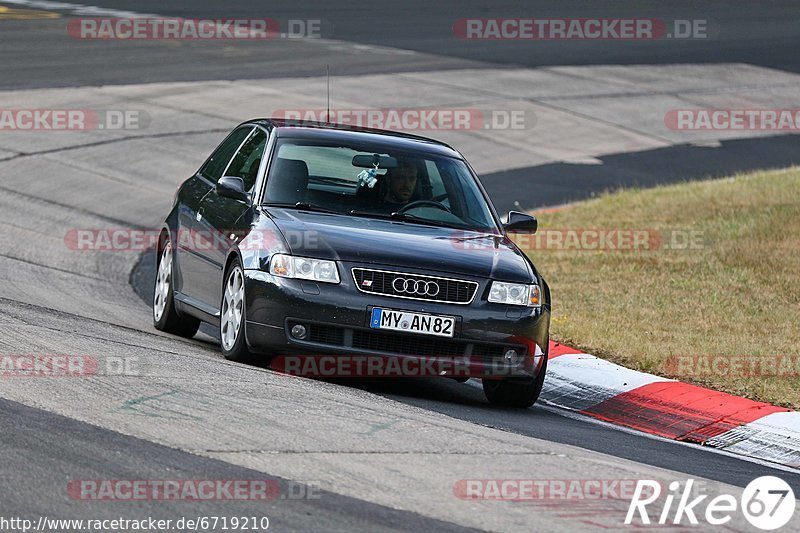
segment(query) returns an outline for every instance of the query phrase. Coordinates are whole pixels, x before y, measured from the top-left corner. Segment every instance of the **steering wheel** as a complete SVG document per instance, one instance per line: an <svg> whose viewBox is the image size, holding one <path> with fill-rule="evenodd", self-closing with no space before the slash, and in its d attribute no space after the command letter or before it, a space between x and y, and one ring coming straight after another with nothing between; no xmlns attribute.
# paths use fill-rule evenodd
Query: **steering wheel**
<svg viewBox="0 0 800 533"><path fill-rule="evenodd" d="M432 200L419 200L407 204L397 211L399 213L404 213L409 210L417 207L426 206L434 207L452 214L451 210L446 206L438 201Z"/></svg>

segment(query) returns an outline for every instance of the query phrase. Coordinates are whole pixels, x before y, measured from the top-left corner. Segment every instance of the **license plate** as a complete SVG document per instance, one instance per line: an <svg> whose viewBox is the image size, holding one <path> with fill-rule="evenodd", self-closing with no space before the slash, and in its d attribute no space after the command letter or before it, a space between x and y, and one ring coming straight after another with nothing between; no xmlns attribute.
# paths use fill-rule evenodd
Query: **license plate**
<svg viewBox="0 0 800 533"><path fill-rule="evenodd" d="M381 308L373 308L370 323L371 328L406 332L447 337L453 337L455 326L455 317L441 316L408 312Z"/></svg>

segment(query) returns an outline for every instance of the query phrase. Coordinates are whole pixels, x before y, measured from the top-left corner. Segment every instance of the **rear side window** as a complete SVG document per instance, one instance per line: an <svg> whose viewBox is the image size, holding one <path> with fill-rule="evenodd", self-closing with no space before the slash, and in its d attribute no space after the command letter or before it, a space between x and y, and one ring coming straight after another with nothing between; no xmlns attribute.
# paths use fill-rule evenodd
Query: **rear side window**
<svg viewBox="0 0 800 533"><path fill-rule="evenodd" d="M215 151L209 159L200 170L202 176L215 183L221 178L231 159L242 143L252 130L253 126L246 126L237 129L229 135Z"/></svg>

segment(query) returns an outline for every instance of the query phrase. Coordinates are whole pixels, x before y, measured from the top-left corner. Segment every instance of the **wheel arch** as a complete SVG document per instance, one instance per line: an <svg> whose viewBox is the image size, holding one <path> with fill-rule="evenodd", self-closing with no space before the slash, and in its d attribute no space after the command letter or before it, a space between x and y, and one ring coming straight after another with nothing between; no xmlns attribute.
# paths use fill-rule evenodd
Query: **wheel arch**
<svg viewBox="0 0 800 533"><path fill-rule="evenodd" d="M240 266L244 267L244 263L240 252L238 248L234 248L229 251L227 256L225 262L223 270L223 278L227 277L228 272L233 262L238 259Z"/></svg>
<svg viewBox="0 0 800 533"><path fill-rule="evenodd" d="M157 261L160 261L161 252L165 243L167 239L172 240L172 233L169 227L165 222L162 226L159 232L157 241L156 245Z"/></svg>
<svg viewBox="0 0 800 533"><path fill-rule="evenodd" d="M222 294L220 294L220 299L224 298L225 285L226 285L229 272L233 263L238 260L240 268L242 268L244 274L245 267L241 252L241 250L237 247L233 247L228 253L226 257L223 270L222 285ZM244 337L245 344L250 351L255 351L248 332L247 315L247 298L245 294L243 303L244 307L243 312L243 323L242 330ZM220 306L220 315L222 312L222 306Z"/></svg>

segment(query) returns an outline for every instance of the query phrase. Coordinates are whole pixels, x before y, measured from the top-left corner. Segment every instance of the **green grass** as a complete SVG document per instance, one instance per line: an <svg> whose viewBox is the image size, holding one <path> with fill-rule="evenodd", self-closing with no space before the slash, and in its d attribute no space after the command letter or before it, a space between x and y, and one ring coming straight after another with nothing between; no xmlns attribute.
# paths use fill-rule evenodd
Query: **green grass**
<svg viewBox="0 0 800 533"><path fill-rule="evenodd" d="M800 168L754 173L721 180L694 182L651 189L618 191L555 212L539 214L541 231L582 228L645 229L669 237L671 230L682 236L692 233L699 246L694 249L675 249L665 246L632 251L535 248L526 251L551 285L553 304L552 337L630 368L667 376L795 409L800 407L800 368L796 368L793 376L757 375L739 370L725 373L703 372L674 366L675 356L756 357L775 362L783 356L800 362ZM526 241L517 239L524 249Z"/></svg>

